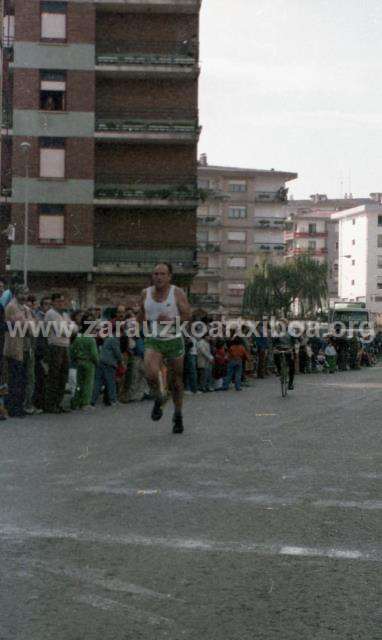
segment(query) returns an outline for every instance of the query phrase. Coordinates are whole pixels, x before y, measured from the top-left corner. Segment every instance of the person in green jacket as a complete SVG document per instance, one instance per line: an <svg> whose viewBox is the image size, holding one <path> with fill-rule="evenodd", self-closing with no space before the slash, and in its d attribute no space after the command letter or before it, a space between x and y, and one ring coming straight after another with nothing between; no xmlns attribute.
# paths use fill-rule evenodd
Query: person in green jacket
<svg viewBox="0 0 382 640"><path fill-rule="evenodd" d="M99 359L96 341L94 337L84 335L89 326L90 316L84 315L82 319L79 331L70 348L70 354L72 362L76 365L77 371L77 382L76 389L72 404L73 409L82 409L90 407L94 384L96 366L98 365Z"/></svg>

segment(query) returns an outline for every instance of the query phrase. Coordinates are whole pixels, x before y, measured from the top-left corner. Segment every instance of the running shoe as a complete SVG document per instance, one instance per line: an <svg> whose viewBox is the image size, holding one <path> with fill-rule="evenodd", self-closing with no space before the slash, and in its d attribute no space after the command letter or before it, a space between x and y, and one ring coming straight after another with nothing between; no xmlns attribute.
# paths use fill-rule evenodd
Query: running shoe
<svg viewBox="0 0 382 640"><path fill-rule="evenodd" d="M179 434L183 433L184 429L183 420L182 414L174 414L173 421L173 433L175 434Z"/></svg>
<svg viewBox="0 0 382 640"><path fill-rule="evenodd" d="M162 417L163 415L162 404L161 400L157 399L158 400L155 400L151 415L151 419L154 421L159 421Z"/></svg>

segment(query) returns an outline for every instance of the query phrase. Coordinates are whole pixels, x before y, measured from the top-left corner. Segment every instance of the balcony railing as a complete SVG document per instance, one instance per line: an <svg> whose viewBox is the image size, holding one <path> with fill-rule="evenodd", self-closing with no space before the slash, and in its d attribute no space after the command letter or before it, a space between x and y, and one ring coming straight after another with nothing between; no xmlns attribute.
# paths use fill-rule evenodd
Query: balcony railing
<svg viewBox="0 0 382 640"><path fill-rule="evenodd" d="M117 42L112 40L105 45L101 45L96 55L96 61L98 65L126 65L130 64L139 65L177 65L186 66L195 65L197 58L197 49L193 43L187 40L181 41L149 41Z"/></svg>
<svg viewBox="0 0 382 640"><path fill-rule="evenodd" d="M112 173L100 175L96 178L95 197L101 199L152 199L169 200L173 199L180 200L198 200L198 193L196 181L189 177L169 178L166 176L140 176L128 174L118 174Z"/></svg>
<svg viewBox="0 0 382 640"><path fill-rule="evenodd" d="M1 127L4 128L12 128L13 124L13 113L11 109L6 108L2 110L2 116Z"/></svg>
<svg viewBox="0 0 382 640"><path fill-rule="evenodd" d="M275 191L257 191L255 194L255 202L272 202L270 203L279 202L286 202L288 194L288 189L284 188L280 188L279 190Z"/></svg>
<svg viewBox="0 0 382 640"><path fill-rule="evenodd" d="M197 264L194 260L194 252L192 249L158 250L132 250L120 245L113 246L96 247L94 257L95 265L98 266L104 264L129 266L133 269L144 272L152 270L158 262L163 261L170 262L177 270L196 270Z"/></svg>
<svg viewBox="0 0 382 640"><path fill-rule="evenodd" d="M220 217L212 216L201 216L197 217L197 225L203 226L214 227L218 227L222 225L222 222Z"/></svg>
<svg viewBox="0 0 382 640"><path fill-rule="evenodd" d="M190 304L194 306L206 306L212 308L218 308L220 300L218 294L203 294L191 293L189 297Z"/></svg>
<svg viewBox="0 0 382 640"><path fill-rule="evenodd" d="M122 114L101 114L96 116L96 132L102 132L141 133L172 133L196 135L200 132L197 120L190 113L168 109L170 110L164 110L152 111L126 112Z"/></svg>
<svg viewBox="0 0 382 640"><path fill-rule="evenodd" d="M284 230L285 228L285 220L281 219L256 219L255 217L254 223L254 227L260 229L268 230L269 229L273 230L275 229L279 229Z"/></svg>
<svg viewBox="0 0 382 640"><path fill-rule="evenodd" d="M327 232L290 232L289 231L285 234L287 239L310 238L325 238L329 235L328 234Z"/></svg>
<svg viewBox="0 0 382 640"><path fill-rule="evenodd" d="M203 277L207 278L218 277L221 275L221 269L218 267L199 267L199 269L197 275L199 277Z"/></svg>
<svg viewBox="0 0 382 640"><path fill-rule="evenodd" d="M328 253L328 249L326 248L311 249L307 248L287 248L286 250L286 254L289 255L307 255L307 256L311 255L318 256L325 255Z"/></svg>
<svg viewBox="0 0 382 640"><path fill-rule="evenodd" d="M273 251L278 252L284 252L285 248L285 244L277 243L255 243L255 249L259 251L269 252Z"/></svg>
<svg viewBox="0 0 382 640"><path fill-rule="evenodd" d="M197 250L200 252L212 253L221 251L221 244L222 243L218 242L208 241L210 242L198 242L197 246Z"/></svg>

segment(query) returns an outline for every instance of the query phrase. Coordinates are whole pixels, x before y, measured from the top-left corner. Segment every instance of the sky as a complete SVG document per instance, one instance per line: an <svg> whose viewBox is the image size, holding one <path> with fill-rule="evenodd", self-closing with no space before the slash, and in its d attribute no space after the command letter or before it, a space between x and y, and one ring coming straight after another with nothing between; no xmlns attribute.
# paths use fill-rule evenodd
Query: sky
<svg viewBox="0 0 382 640"><path fill-rule="evenodd" d="M289 183L290 192L296 198L308 197L314 193L325 193L331 197L341 197L351 190L354 196L367 197L370 192L382 190L382 0L203 0L201 19L201 45L200 118L203 130L198 151L208 153L208 163L264 169L274 168L299 173L299 179Z"/></svg>

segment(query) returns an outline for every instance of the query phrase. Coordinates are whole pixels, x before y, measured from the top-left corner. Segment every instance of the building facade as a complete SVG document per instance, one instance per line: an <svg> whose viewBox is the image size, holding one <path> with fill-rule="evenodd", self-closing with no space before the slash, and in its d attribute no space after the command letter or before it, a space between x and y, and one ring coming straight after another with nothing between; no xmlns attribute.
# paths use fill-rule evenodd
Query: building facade
<svg viewBox="0 0 382 640"><path fill-rule="evenodd" d="M382 314L382 204L370 204L349 209L333 214L332 218L339 226L339 296L341 300L352 302L364 302L371 312Z"/></svg>
<svg viewBox="0 0 382 640"><path fill-rule="evenodd" d="M250 272L265 260L282 261L284 253L284 226L287 213L287 182L297 178L297 174L272 170L258 170L208 165L206 156L202 155L199 162L198 173L198 185L206 197L198 210L197 240L198 244L198 261L199 269L192 286L191 300L194 307L202 309L210 313L229 316L240 314L246 281Z"/></svg>
<svg viewBox="0 0 382 640"><path fill-rule="evenodd" d="M290 200L287 205L288 215L284 237L286 259L290 259L299 255L308 255L318 261L328 265L328 292L330 301L335 301L339 295L338 289L339 285L339 224L332 214L342 210L372 202L369 198L357 198L348 197L341 199L330 199L324 194L313 194L309 200Z"/></svg>
<svg viewBox="0 0 382 640"><path fill-rule="evenodd" d="M167 260L174 264L176 282L188 287L195 273L196 213L198 203L197 176L199 41L200 0L74 0L41 2L37 0L6 0L3 4L4 25L15 23L8 41L3 37L3 70L2 93L3 118L1 155L2 227L14 229L15 239L9 248L11 272L21 272L24 264L25 199L29 201L28 256L29 283L32 289L41 292L53 288L66 291L71 299L83 304L95 301L106 305L117 299L130 303L135 302L156 261Z"/></svg>

